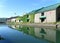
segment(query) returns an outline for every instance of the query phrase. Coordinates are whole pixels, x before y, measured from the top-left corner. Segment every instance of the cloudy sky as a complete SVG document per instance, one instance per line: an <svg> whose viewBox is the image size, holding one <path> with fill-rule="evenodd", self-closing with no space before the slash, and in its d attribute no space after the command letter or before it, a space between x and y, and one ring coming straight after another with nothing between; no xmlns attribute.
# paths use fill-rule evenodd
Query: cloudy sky
<svg viewBox="0 0 60 43"><path fill-rule="evenodd" d="M18 16L22 15L36 9L38 9L42 7L47 6L58 3L60 3L60 0L0 0L0 18L4 17L5 19L5 17Z"/></svg>

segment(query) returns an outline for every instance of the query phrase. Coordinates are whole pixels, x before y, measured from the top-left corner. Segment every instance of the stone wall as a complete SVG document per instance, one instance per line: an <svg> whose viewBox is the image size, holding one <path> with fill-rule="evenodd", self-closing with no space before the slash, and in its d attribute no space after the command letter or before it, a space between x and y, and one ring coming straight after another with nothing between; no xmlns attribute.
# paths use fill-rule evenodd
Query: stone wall
<svg viewBox="0 0 60 43"><path fill-rule="evenodd" d="M41 16L41 13L37 13L36 15L35 13L34 23L38 23L42 21L38 18Z"/></svg>
<svg viewBox="0 0 60 43"><path fill-rule="evenodd" d="M49 23L50 22L56 22L56 10L50 10L52 11L48 11L43 14L47 17L46 18L45 22Z"/></svg>
<svg viewBox="0 0 60 43"><path fill-rule="evenodd" d="M49 23L56 22L56 10L50 10L52 11L48 11L44 12L44 16L46 16L46 18L43 23ZM40 20L41 13L37 13L36 15L35 13L35 17L34 22L37 23L41 23L41 18Z"/></svg>

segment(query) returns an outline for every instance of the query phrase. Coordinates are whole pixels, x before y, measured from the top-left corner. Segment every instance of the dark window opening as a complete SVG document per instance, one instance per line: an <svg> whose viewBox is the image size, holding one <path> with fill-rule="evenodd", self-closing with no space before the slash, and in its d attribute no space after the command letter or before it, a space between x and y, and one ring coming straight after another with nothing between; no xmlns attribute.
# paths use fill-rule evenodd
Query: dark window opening
<svg viewBox="0 0 60 43"><path fill-rule="evenodd" d="M27 19L27 22L29 22L29 19Z"/></svg>
<svg viewBox="0 0 60 43"><path fill-rule="evenodd" d="M29 16L30 15L27 15L27 19Z"/></svg>
<svg viewBox="0 0 60 43"><path fill-rule="evenodd" d="M45 19L43 18L42 17L41 22L44 22Z"/></svg>
<svg viewBox="0 0 60 43"><path fill-rule="evenodd" d="M21 21L20 19L19 22Z"/></svg>
<svg viewBox="0 0 60 43"><path fill-rule="evenodd" d="M41 13L41 16L44 16L44 13Z"/></svg>
<svg viewBox="0 0 60 43"><path fill-rule="evenodd" d="M16 20L15 21L16 23Z"/></svg>

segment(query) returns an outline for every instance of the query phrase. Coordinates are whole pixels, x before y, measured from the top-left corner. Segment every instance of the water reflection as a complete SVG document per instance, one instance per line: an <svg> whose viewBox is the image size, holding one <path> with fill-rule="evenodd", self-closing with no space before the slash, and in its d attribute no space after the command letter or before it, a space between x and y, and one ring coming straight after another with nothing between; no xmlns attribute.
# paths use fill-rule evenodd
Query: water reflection
<svg viewBox="0 0 60 43"><path fill-rule="evenodd" d="M1 35L0 36L0 40L5 40Z"/></svg>
<svg viewBox="0 0 60 43"><path fill-rule="evenodd" d="M20 26L20 25L14 25L12 26L13 28L15 27L15 29L17 29L18 31L22 31L24 33L35 37L35 38L37 38L37 39L43 39L49 41L50 43L60 43L60 31L57 30L55 30L52 28L51 30L50 28L47 29L47 28L37 28L37 27L30 27L30 26ZM14 26L14 27L13 26Z"/></svg>
<svg viewBox="0 0 60 43"><path fill-rule="evenodd" d="M42 27L40 33L45 34L47 33L45 31Z"/></svg>
<svg viewBox="0 0 60 43"><path fill-rule="evenodd" d="M60 31L58 30L55 32L57 33L56 36L56 42L59 43L60 43Z"/></svg>
<svg viewBox="0 0 60 43"><path fill-rule="evenodd" d="M41 37L43 40L45 36L43 35L47 33L45 31L42 27L40 31Z"/></svg>
<svg viewBox="0 0 60 43"><path fill-rule="evenodd" d="M41 28L35 28L35 36L40 37L38 38L43 38L49 41L56 42L56 31L51 29Z"/></svg>

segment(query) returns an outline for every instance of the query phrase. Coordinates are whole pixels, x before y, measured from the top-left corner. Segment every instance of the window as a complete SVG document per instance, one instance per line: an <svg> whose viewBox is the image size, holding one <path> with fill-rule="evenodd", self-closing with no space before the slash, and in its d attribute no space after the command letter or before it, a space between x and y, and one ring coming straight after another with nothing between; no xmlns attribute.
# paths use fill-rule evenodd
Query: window
<svg viewBox="0 0 60 43"><path fill-rule="evenodd" d="M16 20L15 21L16 23Z"/></svg>
<svg viewBox="0 0 60 43"><path fill-rule="evenodd" d="M27 19L27 22L29 22L29 19Z"/></svg>
<svg viewBox="0 0 60 43"><path fill-rule="evenodd" d="M44 13L41 13L41 16L44 16Z"/></svg>
<svg viewBox="0 0 60 43"><path fill-rule="evenodd" d="M43 18L42 17L41 22L44 22L45 19Z"/></svg>
<svg viewBox="0 0 60 43"><path fill-rule="evenodd" d="M30 15L27 15L27 19L29 16Z"/></svg>
<svg viewBox="0 0 60 43"><path fill-rule="evenodd" d="M21 20L18 21L21 22Z"/></svg>

